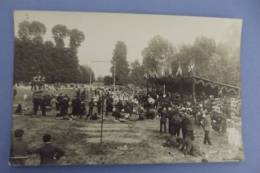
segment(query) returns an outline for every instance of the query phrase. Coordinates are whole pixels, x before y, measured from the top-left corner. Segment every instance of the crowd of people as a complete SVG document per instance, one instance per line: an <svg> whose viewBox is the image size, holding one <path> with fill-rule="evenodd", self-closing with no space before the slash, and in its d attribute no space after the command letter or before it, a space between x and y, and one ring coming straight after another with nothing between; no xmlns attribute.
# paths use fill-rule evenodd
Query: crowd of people
<svg viewBox="0 0 260 173"><path fill-rule="evenodd" d="M47 112L52 112L48 115L55 115L57 119L72 120L77 118L80 119L84 118L87 119L95 120L99 119L101 114L105 116L113 116L117 120L130 118L134 115L138 117L136 120L152 119L159 118L160 128L158 129L161 134L170 133L169 138L164 145L175 147L179 149L185 154L189 154L195 156L201 156L202 154L199 149L199 147L195 145L195 129L198 127L203 129L204 133L204 138L203 143L211 146L214 142L211 138L211 131L214 130L220 133L226 133L227 125L227 121L231 119L231 111L230 107L231 103L229 98L225 97L220 97L208 96L195 102L184 100L181 98L180 94L176 93L175 94L158 92L148 93L141 89L134 89L127 87L119 87L115 90L110 87L97 87L93 89L79 88L74 88L72 96L69 96L61 91L56 95L43 94L45 93L41 90L37 90L32 93L33 111L33 116L37 116L40 110L42 116L47 116ZM21 113L22 109L19 103L15 113Z"/></svg>

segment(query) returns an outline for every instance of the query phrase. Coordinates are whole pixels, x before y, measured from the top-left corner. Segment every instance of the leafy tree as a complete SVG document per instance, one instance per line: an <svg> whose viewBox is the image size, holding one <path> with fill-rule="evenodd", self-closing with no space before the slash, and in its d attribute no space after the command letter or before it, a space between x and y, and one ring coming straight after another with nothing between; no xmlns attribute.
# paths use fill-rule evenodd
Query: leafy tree
<svg viewBox="0 0 260 173"><path fill-rule="evenodd" d="M144 78L145 70L141 64L140 64L138 60L135 60L135 61L131 63L130 68L131 66L130 75L130 79L131 83L132 83L138 86L142 86L146 83L144 83Z"/></svg>
<svg viewBox="0 0 260 173"><path fill-rule="evenodd" d="M113 83L113 78L110 76L105 76L103 80L104 81L104 85L112 85Z"/></svg>
<svg viewBox="0 0 260 173"><path fill-rule="evenodd" d="M30 36L30 27L31 23L27 21L22 21L24 22L19 23L18 28L18 37L20 40L27 41L31 39Z"/></svg>
<svg viewBox="0 0 260 173"><path fill-rule="evenodd" d="M40 22L36 21L33 21L30 26L30 33L32 37L32 41L36 43L36 44L38 43L42 43L43 41L43 37L46 32L46 28L44 24Z"/></svg>
<svg viewBox="0 0 260 173"><path fill-rule="evenodd" d="M174 55L175 49L170 42L159 35L156 35L150 40L147 47L143 49L142 53L143 59L143 64L147 72L153 71L159 74L160 73L161 73L163 69L162 68L171 61L175 60L174 59Z"/></svg>
<svg viewBox="0 0 260 173"><path fill-rule="evenodd" d="M177 70L178 64L180 61L182 68L184 77L188 72L188 66L192 61L195 65L195 75L197 76L206 78L215 81L235 85L239 85L239 67L240 69L239 62L239 48L233 48L229 45L221 43L222 44L216 44L215 40L206 37L202 37L196 39L192 45L185 45L180 48L176 55L177 60L172 62L172 69Z"/></svg>
<svg viewBox="0 0 260 173"><path fill-rule="evenodd" d="M95 82L95 78L93 70L88 66L86 65L80 65L81 77L82 84L83 83L90 83L90 79L92 83L94 80ZM90 76L91 74L91 78Z"/></svg>
<svg viewBox="0 0 260 173"><path fill-rule="evenodd" d="M56 45L57 48L64 48L65 45L64 40L68 35L68 30L66 26L59 24L55 26L52 29L53 38L54 38Z"/></svg>
<svg viewBox="0 0 260 173"><path fill-rule="evenodd" d="M113 53L113 56L111 61L112 65L111 70L112 74L113 74L115 70L116 84L122 85L128 83L129 65L127 59L127 48L125 43L121 41L118 41L115 46Z"/></svg>
<svg viewBox="0 0 260 173"><path fill-rule="evenodd" d="M83 42L85 40L85 36L84 36L83 32L80 31L76 29L73 29L69 31L70 41L69 46L70 44L70 48L75 49L76 49L80 46L81 42Z"/></svg>
<svg viewBox="0 0 260 173"><path fill-rule="evenodd" d="M62 25L57 25L52 28L53 37L55 41L55 45L52 41L43 41L44 35L46 32L46 28L41 22L35 21L32 22L24 21L19 24L18 31L18 36L15 40L15 49L14 70L15 68L14 77L14 82L24 81L27 82L31 81L33 76L40 74L46 76L46 81L51 83L58 82L66 83L69 82L89 82L90 71L91 72L93 81L94 79L94 74L90 67L80 66L79 65L77 53L77 49L85 38L83 33L76 29L68 30L66 26ZM72 48L70 47L64 47L64 39L70 35Z"/></svg>

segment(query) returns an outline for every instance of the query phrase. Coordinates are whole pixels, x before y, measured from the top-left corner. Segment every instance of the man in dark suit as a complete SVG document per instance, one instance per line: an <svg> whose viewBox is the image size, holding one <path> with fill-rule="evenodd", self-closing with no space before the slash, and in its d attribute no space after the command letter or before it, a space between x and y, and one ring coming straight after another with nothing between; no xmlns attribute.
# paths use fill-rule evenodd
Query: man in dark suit
<svg viewBox="0 0 260 173"><path fill-rule="evenodd" d="M175 136L180 136L180 131L182 124L182 119L181 115L177 110L177 108L175 108L171 123L172 129L172 135Z"/></svg>
<svg viewBox="0 0 260 173"><path fill-rule="evenodd" d="M166 132L166 125L168 114L166 108L167 107L164 107L160 115L161 116L160 121L160 133L162 133L162 129L165 134Z"/></svg>
<svg viewBox="0 0 260 173"><path fill-rule="evenodd" d="M31 151L30 153L32 154L34 153L39 154L40 158L40 165L51 165L56 164L57 159L58 160L65 154L63 150L59 149L59 148L54 146L51 141L51 135L47 134L45 134L42 139L43 139L44 144L41 147Z"/></svg>
<svg viewBox="0 0 260 173"><path fill-rule="evenodd" d="M191 115L190 115L186 112L184 112L184 114L182 122L182 129L183 139L187 138L185 137L190 137L191 140L194 140L194 130L193 132L194 128L193 130L194 126L194 122L192 120Z"/></svg>

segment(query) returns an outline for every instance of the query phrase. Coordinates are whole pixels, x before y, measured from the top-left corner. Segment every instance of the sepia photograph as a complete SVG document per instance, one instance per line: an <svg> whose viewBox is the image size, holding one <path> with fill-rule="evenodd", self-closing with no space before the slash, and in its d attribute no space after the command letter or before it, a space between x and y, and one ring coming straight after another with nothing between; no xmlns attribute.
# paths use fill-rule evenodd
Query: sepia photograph
<svg viewBox="0 0 260 173"><path fill-rule="evenodd" d="M9 164L13 166L64 165L86 165L188 163L223 162L239 162L244 160L244 155L242 137L242 124L240 88L240 48L241 42L242 20L235 18L224 18L166 15L119 13L54 11L27 11L19 10L14 12L14 51L12 121L12 128Z"/></svg>

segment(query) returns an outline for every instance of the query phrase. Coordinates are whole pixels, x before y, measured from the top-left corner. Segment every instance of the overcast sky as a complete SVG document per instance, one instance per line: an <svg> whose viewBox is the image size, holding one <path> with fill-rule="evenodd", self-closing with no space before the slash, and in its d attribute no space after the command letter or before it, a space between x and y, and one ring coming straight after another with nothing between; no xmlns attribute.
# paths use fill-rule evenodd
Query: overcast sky
<svg viewBox="0 0 260 173"><path fill-rule="evenodd" d="M43 11L16 11L14 14L14 19L15 33L17 33L18 24L25 20L32 21L36 20L44 23L47 29L45 40L52 40L51 28L57 24L66 25L69 29L76 28L84 33L86 38L78 50L79 63L83 65L87 64L94 70L96 77L110 74L110 62L115 44L118 40L126 42L127 48L127 56L129 63L136 59L142 62L141 51L146 47L149 40L154 36L158 34L167 39L175 46L179 46L183 44L190 44L196 39L194 38L203 36L215 39L217 43L222 42L227 42L239 46L240 44L240 40L242 20L238 19L215 18L180 16L166 15L146 15L142 14L110 13L76 12L65 12ZM97 63L91 61L106 61L103 63Z"/></svg>

